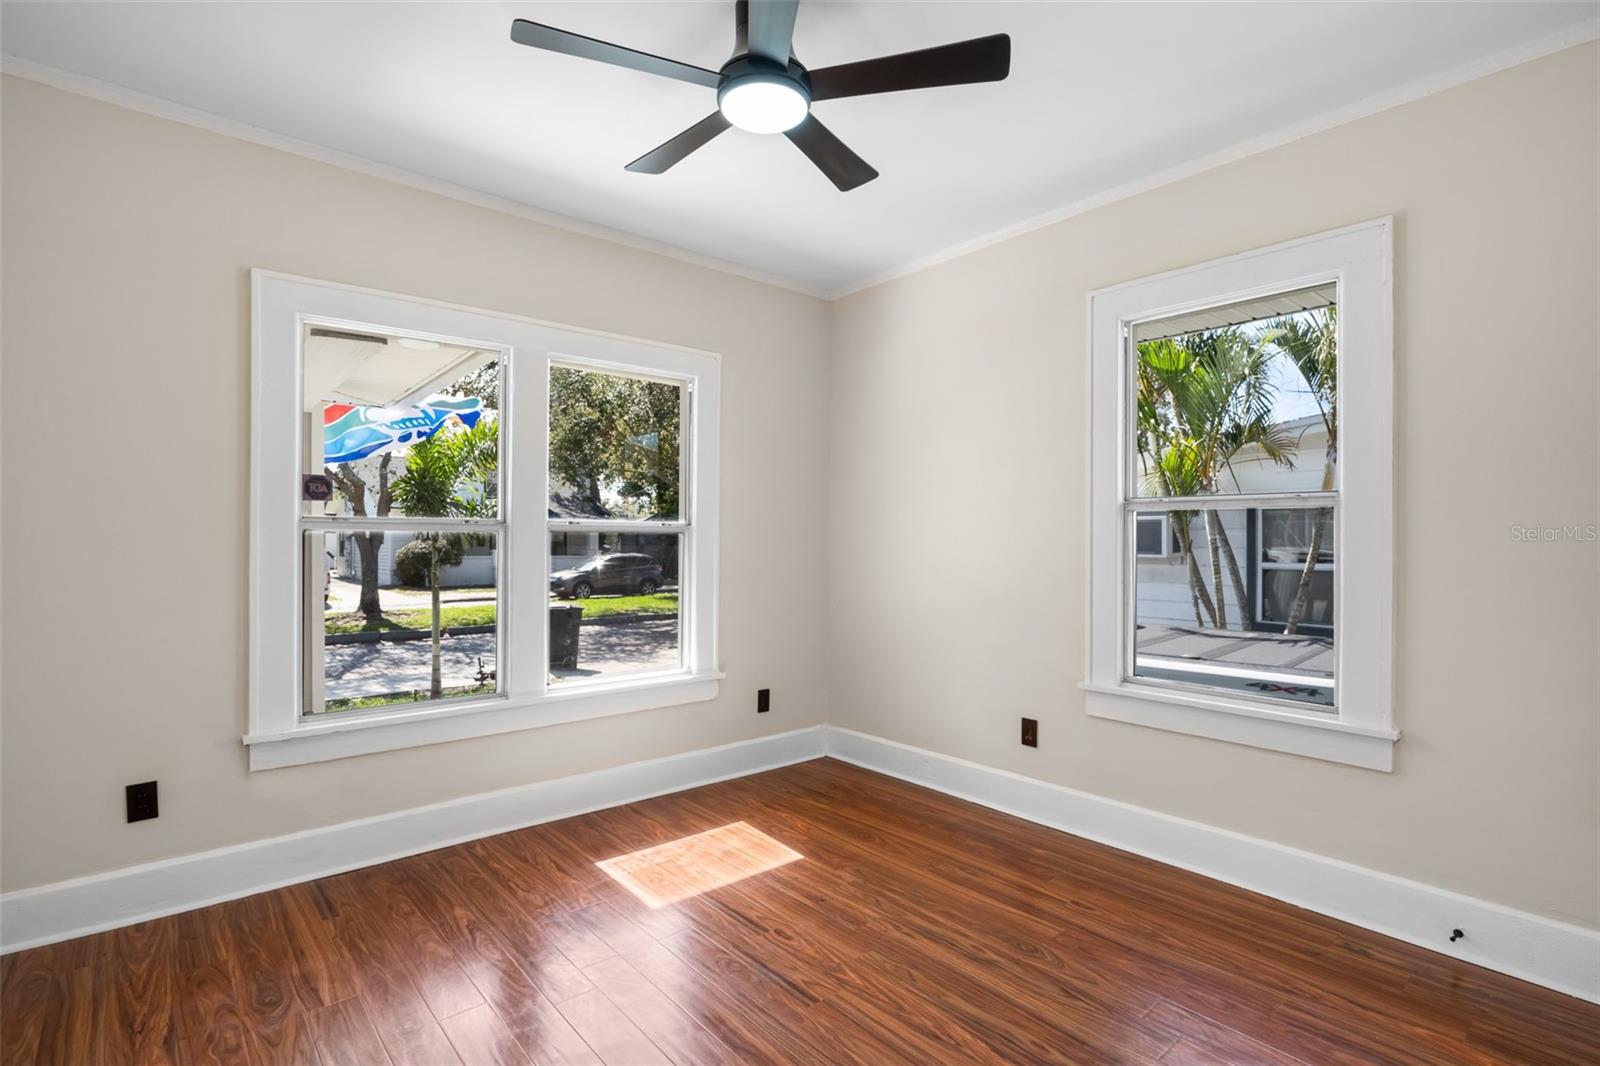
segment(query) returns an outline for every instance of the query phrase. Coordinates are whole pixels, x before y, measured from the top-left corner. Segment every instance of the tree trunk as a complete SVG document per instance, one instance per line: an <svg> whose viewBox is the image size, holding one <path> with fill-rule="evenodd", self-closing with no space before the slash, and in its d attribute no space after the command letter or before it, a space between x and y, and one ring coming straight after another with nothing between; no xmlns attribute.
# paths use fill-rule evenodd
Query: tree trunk
<svg viewBox="0 0 1600 1066"><path fill-rule="evenodd" d="M352 535L357 549L361 572L361 586L359 610L368 621L378 621L382 616L378 586L379 548L382 542L383 533L357 533Z"/></svg>
<svg viewBox="0 0 1600 1066"><path fill-rule="evenodd" d="M369 568L366 553L362 553L363 570L360 609L367 620L376 622L382 619L381 599L378 584L378 563L379 551L386 535L381 532L370 532L357 537L370 545L371 563ZM392 504L392 495L390 487L390 469L392 453L384 453L379 464L379 487L377 495L375 512L378 517L388 517Z"/></svg>
<svg viewBox="0 0 1600 1066"><path fill-rule="evenodd" d="M441 617L439 548L438 543L430 545L429 568L429 580L431 591L431 616L432 635L430 697L438 700L442 695L441 644Z"/></svg>
<svg viewBox="0 0 1600 1066"><path fill-rule="evenodd" d="M354 534L361 566L361 584L359 609L367 621L374 622L381 619L382 613L378 583L378 550L385 536L380 532ZM367 517L366 484L349 463L343 463L336 469L328 468L326 472L336 481L349 499L352 512L356 517ZM385 454L379 464L379 486L376 514L384 517L389 513L391 502L389 483L390 454Z"/></svg>
<svg viewBox="0 0 1600 1066"><path fill-rule="evenodd" d="M1196 560L1189 524L1189 515L1174 513L1172 519L1178 529L1180 546L1186 558L1192 603L1194 607L1197 626L1204 629L1207 624L1207 616L1215 626L1215 608L1205 584Z"/></svg>
<svg viewBox="0 0 1600 1066"><path fill-rule="evenodd" d="M1215 627L1219 629L1227 629L1226 593L1223 583L1220 531L1220 522L1215 509L1207 509L1205 513L1205 524L1212 575L1212 581L1215 589L1214 610Z"/></svg>
<svg viewBox="0 0 1600 1066"><path fill-rule="evenodd" d="M1245 584L1242 578L1238 561L1219 514L1216 523L1218 537L1239 608L1241 629L1251 629L1250 611L1248 607L1249 599Z"/></svg>

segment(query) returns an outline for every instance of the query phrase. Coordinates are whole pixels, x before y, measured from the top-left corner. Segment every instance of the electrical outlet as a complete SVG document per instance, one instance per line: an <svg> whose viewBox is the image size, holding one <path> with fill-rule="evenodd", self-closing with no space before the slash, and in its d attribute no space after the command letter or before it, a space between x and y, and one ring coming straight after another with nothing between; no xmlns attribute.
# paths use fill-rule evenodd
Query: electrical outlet
<svg viewBox="0 0 1600 1066"><path fill-rule="evenodd" d="M1023 717L1021 721L1021 743L1025 746L1038 747L1038 724L1036 719Z"/></svg>
<svg viewBox="0 0 1600 1066"><path fill-rule="evenodd" d="M157 818L159 813L158 804L157 781L150 781L126 786L126 813L128 823Z"/></svg>
<svg viewBox="0 0 1600 1066"><path fill-rule="evenodd" d="M770 710L770 689L763 688L758 691L757 713L768 713Z"/></svg>

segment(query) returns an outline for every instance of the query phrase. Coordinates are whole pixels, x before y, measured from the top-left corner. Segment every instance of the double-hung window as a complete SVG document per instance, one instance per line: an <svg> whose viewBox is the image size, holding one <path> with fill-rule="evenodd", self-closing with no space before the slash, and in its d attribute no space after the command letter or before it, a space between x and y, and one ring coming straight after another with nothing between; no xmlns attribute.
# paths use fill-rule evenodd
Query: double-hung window
<svg viewBox="0 0 1600 1066"><path fill-rule="evenodd" d="M250 727L246 739L256 769L320 760L712 698L716 693L717 357L706 353L582 331L511 316L258 271L254 274Z"/></svg>
<svg viewBox="0 0 1600 1066"><path fill-rule="evenodd" d="M1392 453L1391 223L1383 220L1095 292L1090 298L1093 417L1089 714L1382 769L1392 766Z"/></svg>

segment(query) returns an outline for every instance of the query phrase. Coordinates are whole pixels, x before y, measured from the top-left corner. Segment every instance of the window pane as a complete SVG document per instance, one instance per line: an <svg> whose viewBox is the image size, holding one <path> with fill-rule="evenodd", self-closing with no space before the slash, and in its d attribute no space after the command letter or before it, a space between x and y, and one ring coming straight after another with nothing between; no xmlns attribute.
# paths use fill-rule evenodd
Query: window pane
<svg viewBox="0 0 1600 1066"><path fill-rule="evenodd" d="M423 533L392 531L306 532L307 652L306 708L310 714L409 706L424 701L490 694L497 691L498 547L496 536L464 533ZM434 655L433 574L439 587L439 651Z"/></svg>
<svg viewBox="0 0 1600 1066"><path fill-rule="evenodd" d="M673 672L682 668L679 568L683 536L569 531L551 536L550 613L550 675L553 684L614 679L633 675Z"/></svg>
<svg viewBox="0 0 1600 1066"><path fill-rule="evenodd" d="M1134 330L1136 400L1134 495L1172 496L1332 490L1336 486L1337 422L1337 313L1332 284L1138 325Z"/></svg>
<svg viewBox="0 0 1600 1066"><path fill-rule="evenodd" d="M556 366L550 370L550 518L680 519L680 438L681 386L653 380Z"/></svg>
<svg viewBox="0 0 1600 1066"><path fill-rule="evenodd" d="M1304 563L1272 562L1274 556L1291 553L1294 530L1305 534L1298 556L1306 558L1317 515L1324 515L1324 536L1331 541L1333 523L1330 510L1268 511L1237 507L1207 512L1169 512L1178 551L1169 557L1137 557L1134 614L1134 676L1327 707L1335 705L1335 643L1332 602L1335 573L1331 550L1316 553L1327 560L1306 573ZM1254 549L1259 530L1279 537L1277 549ZM1304 581L1304 604L1292 627L1289 623Z"/></svg>
<svg viewBox="0 0 1600 1066"><path fill-rule="evenodd" d="M501 376L496 353L439 342L309 326L304 339L304 426L307 473L326 473L334 484L334 497L327 501L302 500L305 514L332 517L416 516L498 518L498 440Z"/></svg>

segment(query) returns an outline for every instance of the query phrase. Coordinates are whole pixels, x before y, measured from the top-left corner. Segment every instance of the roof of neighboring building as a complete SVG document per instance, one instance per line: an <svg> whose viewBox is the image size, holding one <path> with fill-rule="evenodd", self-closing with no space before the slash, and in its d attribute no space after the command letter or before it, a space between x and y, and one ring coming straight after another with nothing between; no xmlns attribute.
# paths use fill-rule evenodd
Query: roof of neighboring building
<svg viewBox="0 0 1600 1066"><path fill-rule="evenodd" d="M1268 632L1248 632L1140 623L1135 644L1140 655L1218 663L1276 671L1334 677L1334 643L1331 637L1300 634L1292 636Z"/></svg>

